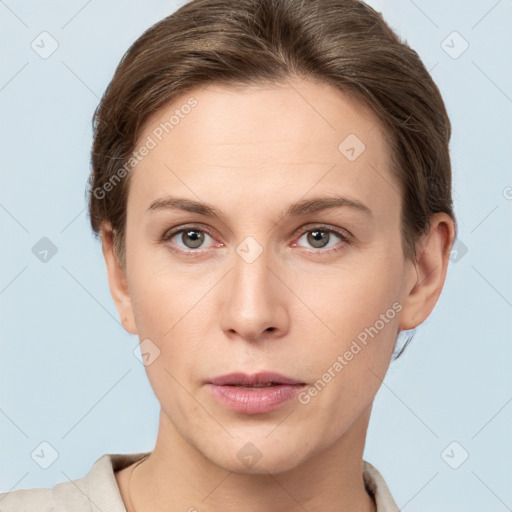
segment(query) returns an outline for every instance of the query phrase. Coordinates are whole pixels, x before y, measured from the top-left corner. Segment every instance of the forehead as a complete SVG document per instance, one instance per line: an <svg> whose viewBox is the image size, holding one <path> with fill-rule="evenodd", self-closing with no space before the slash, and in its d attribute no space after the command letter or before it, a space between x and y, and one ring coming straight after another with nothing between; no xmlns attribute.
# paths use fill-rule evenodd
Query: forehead
<svg viewBox="0 0 512 512"><path fill-rule="evenodd" d="M139 162L132 174L130 187L142 200L141 193L148 200L166 188L187 193L191 198L195 191L199 197L211 191L213 186L241 193L258 190L270 194L288 192L292 195L303 195L314 187L319 191L341 186L363 197L373 195L387 182L396 198L397 188L389 171L390 155L384 132L375 114L362 103L326 83L294 79L283 83L241 87L212 84L194 89L177 97L153 114L146 122L139 138L139 147L150 144L152 148Z"/></svg>

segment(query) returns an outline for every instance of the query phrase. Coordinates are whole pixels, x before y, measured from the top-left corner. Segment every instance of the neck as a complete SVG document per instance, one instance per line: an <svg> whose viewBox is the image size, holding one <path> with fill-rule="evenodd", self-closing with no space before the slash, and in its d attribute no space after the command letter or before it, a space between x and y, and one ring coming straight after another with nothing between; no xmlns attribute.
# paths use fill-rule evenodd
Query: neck
<svg viewBox="0 0 512 512"><path fill-rule="evenodd" d="M370 405L347 431L335 443L288 471L276 473L266 471L258 474L233 472L216 465L180 435L165 413L161 411L158 435L155 447L149 458L137 467L131 485L132 506L135 512L169 512L180 511L229 512L242 510L252 512L264 510L268 512L316 510L343 512L376 512L375 504L365 488L362 473L362 456L371 409Z"/></svg>

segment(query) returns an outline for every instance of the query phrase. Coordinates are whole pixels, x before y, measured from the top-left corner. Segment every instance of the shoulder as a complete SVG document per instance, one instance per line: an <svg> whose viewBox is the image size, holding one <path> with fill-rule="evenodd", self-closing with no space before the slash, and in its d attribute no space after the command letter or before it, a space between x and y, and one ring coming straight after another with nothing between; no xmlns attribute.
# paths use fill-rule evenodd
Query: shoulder
<svg viewBox="0 0 512 512"><path fill-rule="evenodd" d="M93 505L101 510L108 510L114 512L124 512L125 510L117 485L114 472L123 468L147 454L147 452L132 454L104 454L96 460L87 474L80 478L58 483L51 488L34 488L14 490L9 492L0 493L0 512L89 512L93 509Z"/></svg>
<svg viewBox="0 0 512 512"><path fill-rule="evenodd" d="M0 512L49 512L53 511L52 499L51 495L52 493L52 489L36 488L24 489L12 491L5 493L0 493Z"/></svg>
<svg viewBox="0 0 512 512"><path fill-rule="evenodd" d="M87 478L83 477L78 479L70 481L58 483L51 488L34 488L14 490L9 492L0 494L0 512L60 512L66 510L72 510L76 512L90 510L90 501L87 494L88 492Z"/></svg>

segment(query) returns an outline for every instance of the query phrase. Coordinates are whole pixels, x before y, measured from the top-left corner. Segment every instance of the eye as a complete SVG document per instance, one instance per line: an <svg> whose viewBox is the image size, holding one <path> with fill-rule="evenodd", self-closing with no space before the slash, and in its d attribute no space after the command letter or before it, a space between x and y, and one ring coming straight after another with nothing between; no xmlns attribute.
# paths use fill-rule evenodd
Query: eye
<svg viewBox="0 0 512 512"><path fill-rule="evenodd" d="M211 232L203 226L187 226L172 229L165 233L162 238L162 242L169 243L171 250L183 253L200 253L199 249L207 249L215 247L223 247L222 243L216 242ZM302 235L296 240L299 241L304 238L307 244L314 249L328 249L320 251L311 251L314 252L332 252L341 250L352 241L352 236L344 230L338 230L331 227L321 225L312 227L306 231L302 230ZM209 238L215 243L205 247L205 242ZM291 245L296 246L301 245L295 242Z"/></svg>
<svg viewBox="0 0 512 512"><path fill-rule="evenodd" d="M203 245L206 239L209 238L213 239L208 230L194 226L189 226L168 231L163 237L163 241L167 242L171 242L171 244L177 246L179 252L196 252L195 249L205 249Z"/></svg>
<svg viewBox="0 0 512 512"><path fill-rule="evenodd" d="M298 240L305 238L306 243L315 249L330 249L338 245L338 247L332 250L341 250L346 244L350 244L351 238L348 232L340 231L324 226L316 226L303 232L303 233ZM342 242L341 247L338 241L336 245L336 239ZM326 251L320 251L323 252L331 252L331 250ZM294 245L298 245L296 242Z"/></svg>

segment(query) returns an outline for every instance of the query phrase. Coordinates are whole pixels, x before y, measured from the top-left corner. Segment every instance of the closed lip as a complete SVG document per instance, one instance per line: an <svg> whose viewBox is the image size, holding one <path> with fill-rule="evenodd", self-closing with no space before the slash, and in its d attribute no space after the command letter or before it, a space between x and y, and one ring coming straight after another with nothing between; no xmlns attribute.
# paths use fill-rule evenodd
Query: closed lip
<svg viewBox="0 0 512 512"><path fill-rule="evenodd" d="M215 377L207 381L207 383L220 386L225 385L253 386L278 385L304 385L304 382L291 378L275 372L265 371L252 374L248 374L241 372L235 372Z"/></svg>

